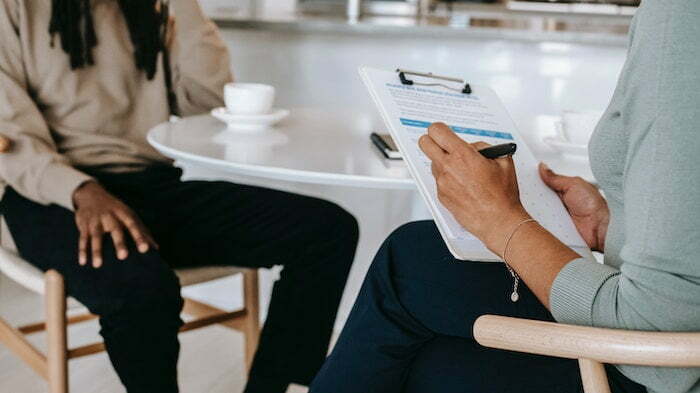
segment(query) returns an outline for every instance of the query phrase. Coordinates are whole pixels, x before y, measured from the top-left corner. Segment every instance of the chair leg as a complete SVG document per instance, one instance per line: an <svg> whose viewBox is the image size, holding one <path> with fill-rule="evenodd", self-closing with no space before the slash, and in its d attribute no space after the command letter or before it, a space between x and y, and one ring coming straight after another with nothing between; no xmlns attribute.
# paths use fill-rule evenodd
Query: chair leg
<svg viewBox="0 0 700 393"><path fill-rule="evenodd" d="M68 373L67 340L66 299L64 279L58 272L52 270L47 272L45 277L46 283L45 290L48 346L47 358L48 366L48 380L50 393L68 393Z"/></svg>
<svg viewBox="0 0 700 393"><path fill-rule="evenodd" d="M598 362L586 359L579 359L579 364L584 390L585 393L611 393L604 365Z"/></svg>
<svg viewBox="0 0 700 393"><path fill-rule="evenodd" d="M245 357L246 367L249 372L252 363L258 344L260 332L260 315L259 311L260 305L259 294L258 271L254 269L244 272L244 301L246 312L243 329L245 334Z"/></svg>

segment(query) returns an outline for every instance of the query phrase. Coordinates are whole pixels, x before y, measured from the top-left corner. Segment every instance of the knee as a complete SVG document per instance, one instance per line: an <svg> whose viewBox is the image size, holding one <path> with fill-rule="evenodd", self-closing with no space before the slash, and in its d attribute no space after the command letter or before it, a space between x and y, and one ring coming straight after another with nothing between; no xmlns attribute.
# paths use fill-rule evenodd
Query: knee
<svg viewBox="0 0 700 393"><path fill-rule="evenodd" d="M338 224L342 228L342 232L346 240L354 245L358 242L359 238L359 224L355 216L346 210L336 205L335 206L335 213Z"/></svg>
<svg viewBox="0 0 700 393"><path fill-rule="evenodd" d="M102 276L106 276L109 283L104 279L100 278L103 283L102 294L95 303L96 313L103 317L113 317L118 318L138 315L150 318L178 318L183 306L179 281L175 274L160 257L157 252L153 251L143 255L135 255L124 261L119 261L111 266L105 265L106 270Z"/></svg>
<svg viewBox="0 0 700 393"><path fill-rule="evenodd" d="M349 212L336 204L330 203L329 212L337 226L344 235L346 237L354 242L357 242L359 235L359 225L357 219Z"/></svg>
<svg viewBox="0 0 700 393"><path fill-rule="evenodd" d="M132 275L136 275L131 285L131 293L125 297L125 308L139 312L143 311L148 312L156 311L179 315L183 305L183 301L180 292L181 289L179 280L174 271L158 258L157 260L153 260L146 264L141 264Z"/></svg>
<svg viewBox="0 0 700 393"><path fill-rule="evenodd" d="M393 231L387 238L382 245L373 262L373 272L383 271L395 275L397 269L425 269L431 266L425 262L446 257L451 257L433 221L417 221L405 224Z"/></svg>
<svg viewBox="0 0 700 393"><path fill-rule="evenodd" d="M383 245L393 248L405 249L410 248L423 249L434 246L442 241L438 229L433 221L426 220L424 221L417 221L404 224L393 231L385 241Z"/></svg>
<svg viewBox="0 0 700 393"><path fill-rule="evenodd" d="M355 245L359 237L359 225L357 220L352 214L335 203L323 200L318 202L315 214L322 222L321 228L323 228L322 232L342 242Z"/></svg>

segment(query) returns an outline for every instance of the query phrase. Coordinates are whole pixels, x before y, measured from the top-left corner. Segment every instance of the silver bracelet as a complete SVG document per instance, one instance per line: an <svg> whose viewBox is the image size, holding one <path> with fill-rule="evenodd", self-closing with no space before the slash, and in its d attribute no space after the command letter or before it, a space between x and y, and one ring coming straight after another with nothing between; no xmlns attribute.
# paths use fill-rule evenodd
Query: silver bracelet
<svg viewBox="0 0 700 393"><path fill-rule="evenodd" d="M505 265L512 277L514 282L513 287L513 291L511 294L510 298L512 302L517 302L519 299L518 288L520 279L518 275L510 266L507 261L506 256L510 243L514 236L517 232L524 224L537 221L534 219L526 219L516 225L507 238L503 253L502 255Z"/></svg>

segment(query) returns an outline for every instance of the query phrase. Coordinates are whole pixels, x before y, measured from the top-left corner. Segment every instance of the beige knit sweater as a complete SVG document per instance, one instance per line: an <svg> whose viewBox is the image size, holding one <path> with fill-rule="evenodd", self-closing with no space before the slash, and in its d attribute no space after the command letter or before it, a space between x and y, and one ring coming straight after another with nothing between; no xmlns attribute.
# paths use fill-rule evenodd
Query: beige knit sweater
<svg viewBox="0 0 700 393"><path fill-rule="evenodd" d="M147 144L146 135L149 129L170 118L162 68L150 82L135 66L128 29L117 2L113 0L92 0L93 12L98 45L94 50L95 66L73 71L58 39L52 48L48 31L51 9L51 0L0 0L0 133L13 141L13 147L9 154L0 154L0 196L8 184L25 197L43 204L56 204L73 210L72 195L75 189L90 178L75 168L81 166L112 165L114 170L126 170L130 167L166 160ZM178 102L183 115L199 114L222 104L223 85L232 80L228 52L215 26L203 14L196 0L171 0L171 13L176 21L171 50L171 65Z"/></svg>

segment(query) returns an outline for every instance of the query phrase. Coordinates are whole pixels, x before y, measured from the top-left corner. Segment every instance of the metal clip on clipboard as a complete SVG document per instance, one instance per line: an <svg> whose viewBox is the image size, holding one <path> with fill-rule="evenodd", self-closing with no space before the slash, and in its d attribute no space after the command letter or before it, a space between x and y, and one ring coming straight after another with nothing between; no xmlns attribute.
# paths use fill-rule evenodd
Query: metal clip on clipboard
<svg viewBox="0 0 700 393"><path fill-rule="evenodd" d="M472 93L471 85L464 80L457 78L435 75L432 73L426 73L410 71L409 70L397 69L396 71L402 84L405 85L428 86L439 86L451 90L463 93L468 95ZM419 76L417 77L430 78L450 82L462 84L465 85L461 88L457 88L449 86L447 84L438 82L430 83L422 83L416 82L407 78L406 75Z"/></svg>

